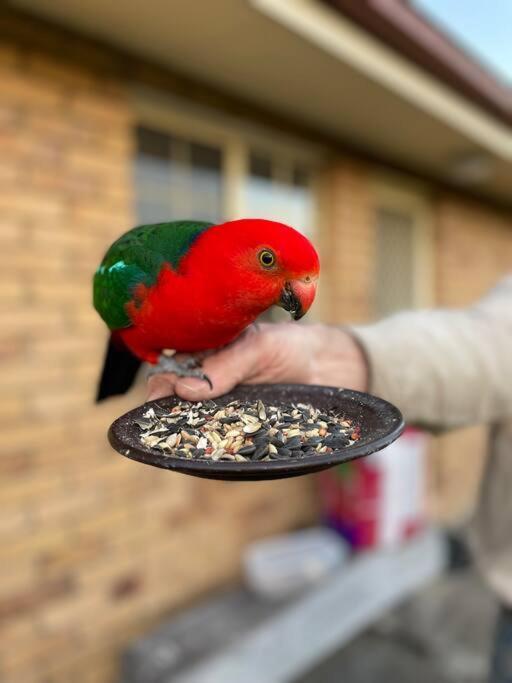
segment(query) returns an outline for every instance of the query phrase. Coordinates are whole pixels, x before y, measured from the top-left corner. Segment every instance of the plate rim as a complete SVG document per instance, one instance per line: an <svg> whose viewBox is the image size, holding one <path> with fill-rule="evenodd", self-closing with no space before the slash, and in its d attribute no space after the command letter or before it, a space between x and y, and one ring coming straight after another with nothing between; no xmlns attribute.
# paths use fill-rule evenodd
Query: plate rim
<svg viewBox="0 0 512 683"><path fill-rule="evenodd" d="M218 478L245 475L250 479L260 475L262 479L278 478L280 474L288 476L313 471L324 469L375 453L394 442L404 432L405 424L401 411L393 404L372 394L344 388L319 385L278 383L280 384L263 384L241 385L223 396L231 396L250 387L256 391L258 387L272 387L277 390L298 391L321 389L324 393L330 391L334 396L339 395L368 407L378 407L380 413L386 414L391 428L372 442L360 445L352 445L326 454L298 459L283 459L253 462L249 461L242 463L227 461L195 460L155 453L142 447L134 446L121 440L117 433L117 427L133 412L149 408L168 398L184 400L177 396L164 397L146 402L121 415L110 425L107 436L111 447L125 457L141 463L186 474L201 475ZM218 400L221 396L211 400Z"/></svg>

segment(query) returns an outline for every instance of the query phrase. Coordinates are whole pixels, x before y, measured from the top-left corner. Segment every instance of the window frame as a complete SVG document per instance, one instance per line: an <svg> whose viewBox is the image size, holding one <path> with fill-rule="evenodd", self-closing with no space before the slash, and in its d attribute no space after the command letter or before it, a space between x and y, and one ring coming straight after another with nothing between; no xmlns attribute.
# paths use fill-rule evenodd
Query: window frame
<svg viewBox="0 0 512 683"><path fill-rule="evenodd" d="M277 132L248 119L240 119L221 111L205 107L188 100L141 86L132 88L131 95L135 123L220 148L222 152L222 171L224 183L223 210L227 220L244 216L244 181L249 172L249 149L259 150L277 158L279 162L305 164L311 172L311 191L313 196L315 220L310 233L315 240L320 237L321 208L318 203L321 192L321 172L324 166L326 155L324 149L310 142Z"/></svg>

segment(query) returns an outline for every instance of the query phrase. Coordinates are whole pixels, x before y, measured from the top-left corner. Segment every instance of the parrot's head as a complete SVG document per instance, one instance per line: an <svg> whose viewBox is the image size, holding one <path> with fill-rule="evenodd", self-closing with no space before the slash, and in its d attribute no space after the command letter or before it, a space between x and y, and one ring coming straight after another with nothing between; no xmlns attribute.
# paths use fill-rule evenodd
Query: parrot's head
<svg viewBox="0 0 512 683"><path fill-rule="evenodd" d="M220 266L217 277L226 289L226 297L231 307L238 307L242 315L256 316L275 304L290 312L293 319L298 320L309 310L315 297L319 270L319 257L311 242L300 232L282 223L261 219L244 219L225 223L209 230L212 238L209 267L214 253L221 253Z"/></svg>

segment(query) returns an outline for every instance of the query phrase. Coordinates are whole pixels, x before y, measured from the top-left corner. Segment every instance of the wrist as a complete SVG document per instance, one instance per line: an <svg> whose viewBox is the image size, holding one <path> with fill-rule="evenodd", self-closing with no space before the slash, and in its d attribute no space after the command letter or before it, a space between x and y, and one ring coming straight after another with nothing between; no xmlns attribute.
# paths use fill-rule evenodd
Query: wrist
<svg viewBox="0 0 512 683"><path fill-rule="evenodd" d="M369 384L369 370L366 356L362 348L355 338L346 329L320 324L312 326L312 333L316 341L316 346L312 366L312 383L325 385L336 386L367 392Z"/></svg>

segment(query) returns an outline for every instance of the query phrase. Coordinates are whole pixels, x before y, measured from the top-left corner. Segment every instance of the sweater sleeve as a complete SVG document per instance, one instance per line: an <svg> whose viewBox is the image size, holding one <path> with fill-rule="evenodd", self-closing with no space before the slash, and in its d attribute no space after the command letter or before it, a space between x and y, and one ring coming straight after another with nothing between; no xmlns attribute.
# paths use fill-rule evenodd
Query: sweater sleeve
<svg viewBox="0 0 512 683"><path fill-rule="evenodd" d="M437 310L400 313L374 324L352 328L352 332L364 350L370 366L370 391L396 404L402 411L406 420L437 429L442 429L478 423L495 422L512 417L512 275L504 280L484 298L471 307L463 310Z"/></svg>

